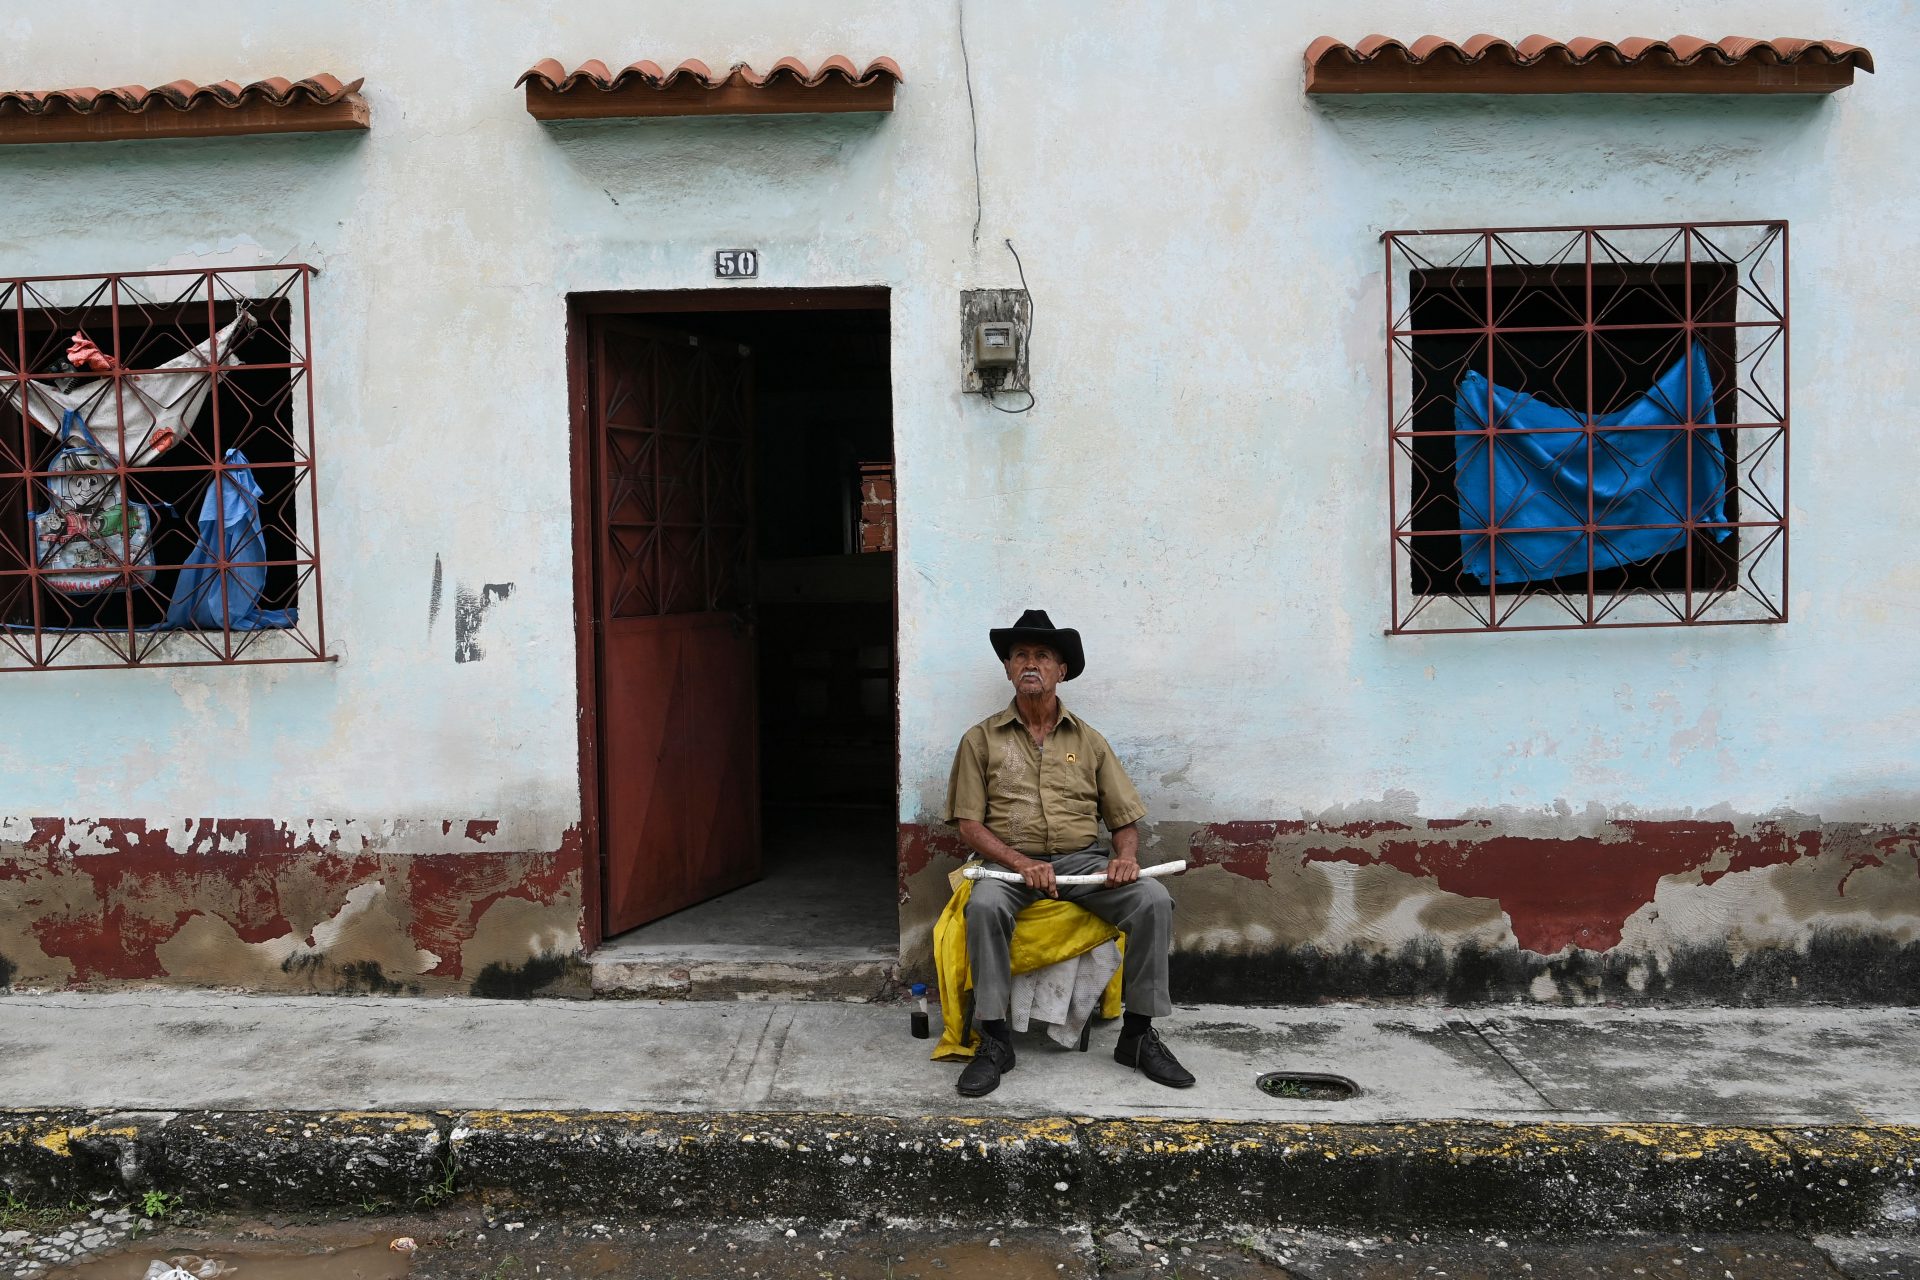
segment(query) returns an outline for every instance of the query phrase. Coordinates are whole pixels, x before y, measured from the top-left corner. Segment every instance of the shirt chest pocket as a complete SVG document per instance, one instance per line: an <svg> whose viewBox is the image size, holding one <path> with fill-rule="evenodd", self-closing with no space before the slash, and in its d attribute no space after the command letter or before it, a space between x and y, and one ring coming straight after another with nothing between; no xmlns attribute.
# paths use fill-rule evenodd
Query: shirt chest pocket
<svg viewBox="0 0 1920 1280"><path fill-rule="evenodd" d="M1070 762L1047 761L1042 771L1041 786L1050 817L1057 819L1096 819L1098 811L1098 789L1092 767L1081 759Z"/></svg>

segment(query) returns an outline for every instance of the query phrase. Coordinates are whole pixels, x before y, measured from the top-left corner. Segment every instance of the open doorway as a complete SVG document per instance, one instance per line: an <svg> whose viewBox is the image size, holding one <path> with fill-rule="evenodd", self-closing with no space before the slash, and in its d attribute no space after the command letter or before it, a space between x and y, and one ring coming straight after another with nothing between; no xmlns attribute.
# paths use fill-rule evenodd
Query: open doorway
<svg viewBox="0 0 1920 1280"><path fill-rule="evenodd" d="M898 951L893 839L897 779L890 343L885 290L732 291L576 298L574 361L585 362L576 505L585 521L580 589L596 607L581 629L591 649L592 706L583 705L583 770L590 770L599 860L598 923L606 942L595 954L700 956L716 948L787 952Z"/></svg>

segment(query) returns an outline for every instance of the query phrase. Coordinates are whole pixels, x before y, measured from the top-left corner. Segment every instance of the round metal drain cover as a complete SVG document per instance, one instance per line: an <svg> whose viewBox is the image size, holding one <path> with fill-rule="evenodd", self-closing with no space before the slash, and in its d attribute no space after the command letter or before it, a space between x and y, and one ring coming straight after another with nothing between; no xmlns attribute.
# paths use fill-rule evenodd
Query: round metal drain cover
<svg viewBox="0 0 1920 1280"><path fill-rule="evenodd" d="M1353 1081L1338 1075L1307 1072L1276 1072L1266 1072L1257 1078L1256 1085L1264 1093L1271 1097L1293 1101L1346 1101L1361 1092Z"/></svg>

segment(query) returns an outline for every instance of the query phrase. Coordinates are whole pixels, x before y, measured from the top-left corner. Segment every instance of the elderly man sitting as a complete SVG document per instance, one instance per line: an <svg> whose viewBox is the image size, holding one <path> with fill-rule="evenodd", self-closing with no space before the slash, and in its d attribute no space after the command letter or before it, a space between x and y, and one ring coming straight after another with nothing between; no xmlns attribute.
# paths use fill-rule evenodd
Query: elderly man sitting
<svg viewBox="0 0 1920 1280"><path fill-rule="evenodd" d="M1195 1082L1152 1029L1152 1019L1171 1013L1168 978L1172 901L1162 884L1139 878L1137 823L1147 811L1108 742L1093 727L1066 710L1054 691L1085 668L1079 632L1054 627L1045 611L1027 610L1013 627L990 629L990 642L1015 690L1012 704L966 731L955 754L945 814L969 848L989 862L1020 874L1021 883L985 879L976 883L964 913L981 1047L959 1077L958 1093L972 1097L987 1095L1016 1064L1009 1026L1010 947L1015 917L1041 896L1070 900L1126 933L1123 979L1125 1014L1114 1058L1162 1085L1185 1088ZM1055 876L1103 872L1102 884L1059 887ZM1112 834L1111 850L1097 838L1102 820Z"/></svg>

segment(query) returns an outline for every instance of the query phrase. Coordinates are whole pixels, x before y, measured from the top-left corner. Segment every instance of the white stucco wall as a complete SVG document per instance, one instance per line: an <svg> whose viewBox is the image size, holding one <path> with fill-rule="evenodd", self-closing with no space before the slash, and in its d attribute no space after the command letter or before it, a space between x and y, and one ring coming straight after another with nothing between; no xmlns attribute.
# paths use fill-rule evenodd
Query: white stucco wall
<svg viewBox="0 0 1920 1280"><path fill-rule="evenodd" d="M578 815L564 316L570 290L709 287L714 248L757 245L764 285L892 287L901 569L902 818L936 811L953 740L1004 695L983 632L1034 605L1085 633L1091 671L1069 693L1122 750L1157 815L1191 821L1388 810L1447 817L1491 808L1798 811L1831 819L1920 817L1911 727L1920 711L1915 556L1911 258L1920 192L1903 143L1916 113L1910 4L1703 0L1684 15L1695 34L1813 35L1869 45L1882 70L1829 99L1476 100L1316 105L1301 94L1301 52L1314 36L1429 31L1428 4L969 3L983 206L977 245L967 99L952 3L897 3L229 4L106 1L82 24L44 5L0 11L0 84L29 88L332 73L367 77L370 134L0 149L0 274L123 270L220 257L313 262L328 634L341 660L325 667L6 675L0 782L9 814L386 819L496 816L508 847L549 849ZM1793 227L1793 622L1785 627L1388 639L1379 231L1391 227L1725 219L1788 219ZM513 79L538 57L730 61L895 57L907 76L892 116L542 126L527 115ZM1035 411L1008 417L957 394L957 291L1018 283L1002 237L1019 246L1037 309ZM1502 1L1454 15L1444 34L1673 35L1671 5ZM484 623L485 660L456 665L448 618L428 633L428 594L436 554L454 584L517 583Z"/></svg>

